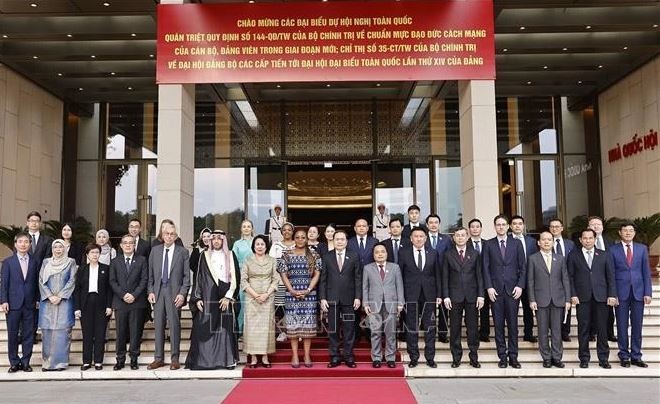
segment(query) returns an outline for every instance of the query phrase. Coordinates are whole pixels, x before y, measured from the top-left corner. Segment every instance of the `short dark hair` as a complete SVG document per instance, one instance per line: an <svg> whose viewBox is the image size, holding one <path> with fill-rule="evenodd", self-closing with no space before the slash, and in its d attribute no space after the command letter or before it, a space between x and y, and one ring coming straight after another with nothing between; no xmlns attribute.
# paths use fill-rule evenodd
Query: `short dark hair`
<svg viewBox="0 0 660 404"><path fill-rule="evenodd" d="M427 236L427 231L423 227L417 226L418 227L414 227L411 231L411 237L414 232L423 232L425 236L426 234Z"/></svg>
<svg viewBox="0 0 660 404"><path fill-rule="evenodd" d="M429 214L426 218L425 221L428 225L429 219L433 218L437 218L440 223L441 221L441 217L440 219L439 215L435 214L431 213L433 214Z"/></svg>
<svg viewBox="0 0 660 404"><path fill-rule="evenodd" d="M554 217L550 219L548 223L549 224L553 222L557 221L563 226L564 224L562 220L557 217Z"/></svg>
<svg viewBox="0 0 660 404"><path fill-rule="evenodd" d="M483 225L480 219L476 218L472 218L468 223L468 227L469 227L474 223L478 223L480 227L483 227Z"/></svg>
<svg viewBox="0 0 660 404"><path fill-rule="evenodd" d="M593 220L599 220L604 226L604 221L602 217L595 215L588 217L587 222L589 222Z"/></svg>
<svg viewBox="0 0 660 404"><path fill-rule="evenodd" d="M619 230L621 230L625 227L631 226L635 231L637 230L635 225L633 222L627 221L625 221L621 223L619 227Z"/></svg>
<svg viewBox="0 0 660 404"><path fill-rule="evenodd" d="M585 232L591 232L593 234L594 238L597 237L596 233L593 229L587 228L586 228L581 231L580 236L581 237L583 236Z"/></svg>
<svg viewBox="0 0 660 404"><path fill-rule="evenodd" d="M131 218L128 222L129 226L131 222L137 222L141 227L142 225L142 223L140 219L133 217L135 218Z"/></svg>
<svg viewBox="0 0 660 404"><path fill-rule="evenodd" d="M360 221L365 221L367 225L368 226L369 226L369 222L364 218L360 217L361 218L356 219L354 223L354 226L357 226L357 223Z"/></svg>
<svg viewBox="0 0 660 404"><path fill-rule="evenodd" d="M135 239L132 235L128 234L125 234L121 236L120 242L122 242L127 238L131 238L134 244L136 240Z"/></svg>
<svg viewBox="0 0 660 404"><path fill-rule="evenodd" d="M33 216L37 216L41 222L42 218L41 214L37 211L32 211L27 214L26 220L28 220Z"/></svg>
<svg viewBox="0 0 660 404"><path fill-rule="evenodd" d="M389 222L389 225L390 227L393 222L399 222L399 223L403 228L403 222L401 218L397 217L394 218L391 218Z"/></svg>
<svg viewBox="0 0 660 404"><path fill-rule="evenodd" d="M347 238L348 238L348 234L347 231L346 231L342 229L337 229L334 234L334 236L335 238L338 233L343 233L346 237Z"/></svg>
<svg viewBox="0 0 660 404"><path fill-rule="evenodd" d="M498 215L494 217L493 222L494 225L498 219L503 219L508 225L509 221L508 217L504 214L498 214Z"/></svg>
<svg viewBox="0 0 660 404"><path fill-rule="evenodd" d="M412 205L410 205L407 210L408 214L411 210L414 210L421 211L421 210L418 205L414 204Z"/></svg>
<svg viewBox="0 0 660 404"><path fill-rule="evenodd" d="M525 221L524 218L522 216L518 215L513 215L515 216L512 216L510 220L511 220L511 222L516 219L520 219L523 223L524 225Z"/></svg>
<svg viewBox="0 0 660 404"><path fill-rule="evenodd" d="M20 231L22 232L18 232L14 237L14 243L15 243L21 238L27 238L31 243L32 241L32 240L29 234L26 232Z"/></svg>
<svg viewBox="0 0 660 404"><path fill-rule="evenodd" d="M386 245L382 242L379 242L375 244L372 250L372 255L374 254L376 247L381 246L385 249L385 253L387 254L387 249Z"/></svg>
<svg viewBox="0 0 660 404"><path fill-rule="evenodd" d="M85 248L85 255L89 254L89 252L95 249L99 250L99 252L101 251L101 247L98 244L94 243L89 243L91 244L87 244Z"/></svg>
<svg viewBox="0 0 660 404"><path fill-rule="evenodd" d="M270 247L270 243L269 242L268 237L262 234L259 234L254 237L251 244L251 249L253 253L256 253L255 248L255 243L258 239L263 240L266 246L266 251L269 251Z"/></svg>
<svg viewBox="0 0 660 404"><path fill-rule="evenodd" d="M461 226L458 227L454 229L454 234L455 234L459 231L466 231L464 232L468 233L468 231L465 227Z"/></svg>

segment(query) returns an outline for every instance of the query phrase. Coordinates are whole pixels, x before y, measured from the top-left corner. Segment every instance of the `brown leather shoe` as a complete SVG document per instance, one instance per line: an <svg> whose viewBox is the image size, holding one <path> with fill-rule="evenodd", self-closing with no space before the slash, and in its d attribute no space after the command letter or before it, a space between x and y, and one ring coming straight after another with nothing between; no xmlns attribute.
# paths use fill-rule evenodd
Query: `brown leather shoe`
<svg viewBox="0 0 660 404"><path fill-rule="evenodd" d="M181 368L180 364L178 360L173 360L171 361L170 370L177 370Z"/></svg>
<svg viewBox="0 0 660 404"><path fill-rule="evenodd" d="M155 360L153 362L148 365L147 369L150 370L154 370L164 366L165 365L163 361Z"/></svg>

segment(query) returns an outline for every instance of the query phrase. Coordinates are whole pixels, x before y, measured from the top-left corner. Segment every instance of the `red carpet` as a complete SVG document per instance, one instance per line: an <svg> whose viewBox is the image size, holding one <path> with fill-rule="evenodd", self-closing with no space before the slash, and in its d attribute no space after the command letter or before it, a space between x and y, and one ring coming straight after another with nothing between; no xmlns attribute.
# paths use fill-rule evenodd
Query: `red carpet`
<svg viewBox="0 0 660 404"><path fill-rule="evenodd" d="M376 369L372 367L371 362L367 363L357 363L357 367L352 369L342 364L335 368L327 368L327 362L315 363L312 368L306 368L301 364L300 368L294 369L288 364L273 364L272 368L268 368L259 367L254 369L244 368L242 374L243 379L266 378L275 378L279 379L294 378L324 378L333 377L356 378L404 378L405 372L402 363L397 363L397 367L393 368L388 368L385 364L380 368Z"/></svg>
<svg viewBox="0 0 660 404"><path fill-rule="evenodd" d="M343 404L356 403L400 404L415 403L416 401L405 379L296 379L294 380L243 380L234 388L223 402L228 404L239 403L266 403L270 404L300 402L308 402L316 404L330 403L335 404L339 402Z"/></svg>

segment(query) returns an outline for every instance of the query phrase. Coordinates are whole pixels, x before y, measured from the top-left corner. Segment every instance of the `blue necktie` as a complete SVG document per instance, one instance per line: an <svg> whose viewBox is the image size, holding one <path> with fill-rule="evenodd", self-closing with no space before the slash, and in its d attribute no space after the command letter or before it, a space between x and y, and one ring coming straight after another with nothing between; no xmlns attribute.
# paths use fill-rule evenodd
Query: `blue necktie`
<svg viewBox="0 0 660 404"><path fill-rule="evenodd" d="M481 253L481 248L479 242L480 241L474 241L475 245L475 248L477 252Z"/></svg>
<svg viewBox="0 0 660 404"><path fill-rule="evenodd" d="M436 249L437 241L436 242L436 237L434 234L432 237L432 245L433 249Z"/></svg>
<svg viewBox="0 0 660 404"><path fill-rule="evenodd" d="M393 249L394 257L394 262L397 263L398 263L398 249L399 251L398 241L400 240L396 239L394 241L394 251Z"/></svg>
<svg viewBox="0 0 660 404"><path fill-rule="evenodd" d="M167 284L169 280L169 257L168 252L169 254L169 249L166 249L165 252L164 263L163 265L161 283L163 284Z"/></svg>

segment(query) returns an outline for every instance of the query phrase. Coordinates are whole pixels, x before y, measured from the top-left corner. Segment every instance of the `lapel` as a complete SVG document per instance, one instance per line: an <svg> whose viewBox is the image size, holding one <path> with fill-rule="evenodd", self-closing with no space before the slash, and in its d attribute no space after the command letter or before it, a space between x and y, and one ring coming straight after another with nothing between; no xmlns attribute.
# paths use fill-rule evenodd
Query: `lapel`
<svg viewBox="0 0 660 404"><path fill-rule="evenodd" d="M335 267L338 273L342 273L341 272L343 268L346 264L347 256L347 251L346 249L343 251L344 259L342 268L339 267L338 259L338 255L336 250L334 250L334 260L333 264Z"/></svg>
<svg viewBox="0 0 660 404"><path fill-rule="evenodd" d="M551 271L548 271L548 274L554 273L560 269L559 264L559 262L556 254L553 253L552 256L551 267Z"/></svg>
<svg viewBox="0 0 660 404"><path fill-rule="evenodd" d="M431 262L431 253L432 251L435 255L436 252L437 251L432 248L428 249L425 247L424 246L425 256L425 264L423 268L423 272L427 272L425 271L429 270L429 265Z"/></svg>
<svg viewBox="0 0 660 404"><path fill-rule="evenodd" d="M157 282L159 285L162 275L163 260L164 250L165 252L164 244L159 244L159 246L155 248L157 254L156 257L156 263L158 264L157 268L154 268L154 278Z"/></svg>

